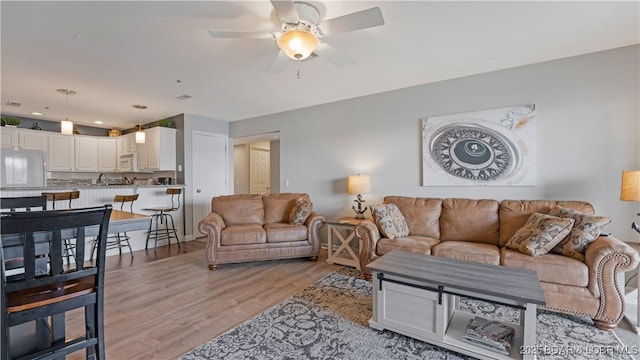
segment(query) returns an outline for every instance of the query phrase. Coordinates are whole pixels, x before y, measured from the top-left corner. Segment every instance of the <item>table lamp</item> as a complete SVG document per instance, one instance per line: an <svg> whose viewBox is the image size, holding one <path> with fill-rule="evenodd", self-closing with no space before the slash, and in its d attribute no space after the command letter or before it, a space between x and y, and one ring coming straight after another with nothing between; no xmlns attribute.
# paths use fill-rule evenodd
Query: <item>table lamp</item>
<svg viewBox="0 0 640 360"><path fill-rule="evenodd" d="M640 170L633 171L623 171L622 176L621 191L620 200L627 201L640 201ZM640 233L640 226L636 223L632 221L632 228Z"/></svg>
<svg viewBox="0 0 640 360"><path fill-rule="evenodd" d="M354 204L352 207L356 214L355 219L364 219L364 214L368 208L365 204L363 207L363 203L366 202L362 197L362 193L368 193L372 192L372 188L370 178L368 175L362 175L358 174L356 175L352 175L348 177L348 194L357 194L356 199L353 201L357 203L357 208Z"/></svg>

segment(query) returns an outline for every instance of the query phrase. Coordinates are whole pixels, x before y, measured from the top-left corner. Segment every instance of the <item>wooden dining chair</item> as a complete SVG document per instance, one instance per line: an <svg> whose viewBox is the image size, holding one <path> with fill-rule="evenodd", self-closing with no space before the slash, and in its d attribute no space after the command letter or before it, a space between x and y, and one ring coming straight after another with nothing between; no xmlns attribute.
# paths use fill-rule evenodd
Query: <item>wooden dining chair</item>
<svg viewBox="0 0 640 360"><path fill-rule="evenodd" d="M118 248L120 256L122 253L122 249L124 246L128 247L132 259L134 258L132 250L130 243L130 238L125 231L108 236L107 245L106 249L108 250ZM114 199L114 203L120 203L120 210L125 212L125 205L128 204L128 211L133 213L133 202L137 200L140 194L129 194L127 195L115 195ZM94 252L97 246L97 242L94 240L92 244L90 259L93 259Z"/></svg>
<svg viewBox="0 0 640 360"><path fill-rule="evenodd" d="M29 359L62 359L69 354L86 348L86 359L105 359L103 323L105 254L109 218L112 210L111 204L99 207L62 210L1 213L0 218L0 262L7 258L24 257L24 268L20 271L7 272L4 267L0 267L0 280L2 284L0 335L0 359L12 359L18 357ZM76 262L73 268L63 268L63 239L68 237L82 239L95 233L98 237L98 254L95 266L85 267L83 260ZM20 339L13 339L11 328L33 321L50 326L47 337L38 348L22 352L14 346ZM85 335L69 340L65 335L65 313L78 308L84 308L85 320ZM36 258L44 258L48 260L47 272L40 275L36 268ZM84 258L85 241L78 241L76 251L78 258Z"/></svg>

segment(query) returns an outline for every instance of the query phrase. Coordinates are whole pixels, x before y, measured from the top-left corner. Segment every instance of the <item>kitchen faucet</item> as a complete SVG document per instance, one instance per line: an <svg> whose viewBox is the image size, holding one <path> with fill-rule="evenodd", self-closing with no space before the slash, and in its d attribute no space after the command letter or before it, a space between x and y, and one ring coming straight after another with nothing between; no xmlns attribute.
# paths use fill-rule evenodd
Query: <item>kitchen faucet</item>
<svg viewBox="0 0 640 360"><path fill-rule="evenodd" d="M104 173L100 173L96 181L97 184L101 184L103 182L102 178L104 177L106 185L108 186L109 179L108 178Z"/></svg>

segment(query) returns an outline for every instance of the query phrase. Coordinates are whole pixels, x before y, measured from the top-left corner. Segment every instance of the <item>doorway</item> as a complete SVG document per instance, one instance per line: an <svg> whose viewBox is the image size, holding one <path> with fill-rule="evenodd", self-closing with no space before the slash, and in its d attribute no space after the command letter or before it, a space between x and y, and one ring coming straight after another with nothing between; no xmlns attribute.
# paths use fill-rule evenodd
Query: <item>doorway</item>
<svg viewBox="0 0 640 360"><path fill-rule="evenodd" d="M280 171L280 148L279 133L270 133L261 135L242 138L234 138L233 158L234 160L234 194L245 194L249 193L258 194L279 193Z"/></svg>

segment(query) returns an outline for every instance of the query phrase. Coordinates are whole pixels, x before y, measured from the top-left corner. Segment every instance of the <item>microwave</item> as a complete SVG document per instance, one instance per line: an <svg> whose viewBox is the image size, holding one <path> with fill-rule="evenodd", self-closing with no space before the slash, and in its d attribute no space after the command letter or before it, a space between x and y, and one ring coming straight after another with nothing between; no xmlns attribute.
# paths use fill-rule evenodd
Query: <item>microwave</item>
<svg viewBox="0 0 640 360"><path fill-rule="evenodd" d="M137 154L133 153L135 154L128 154L120 155L119 162L119 166L118 170L121 172L136 172L138 171L137 164Z"/></svg>

